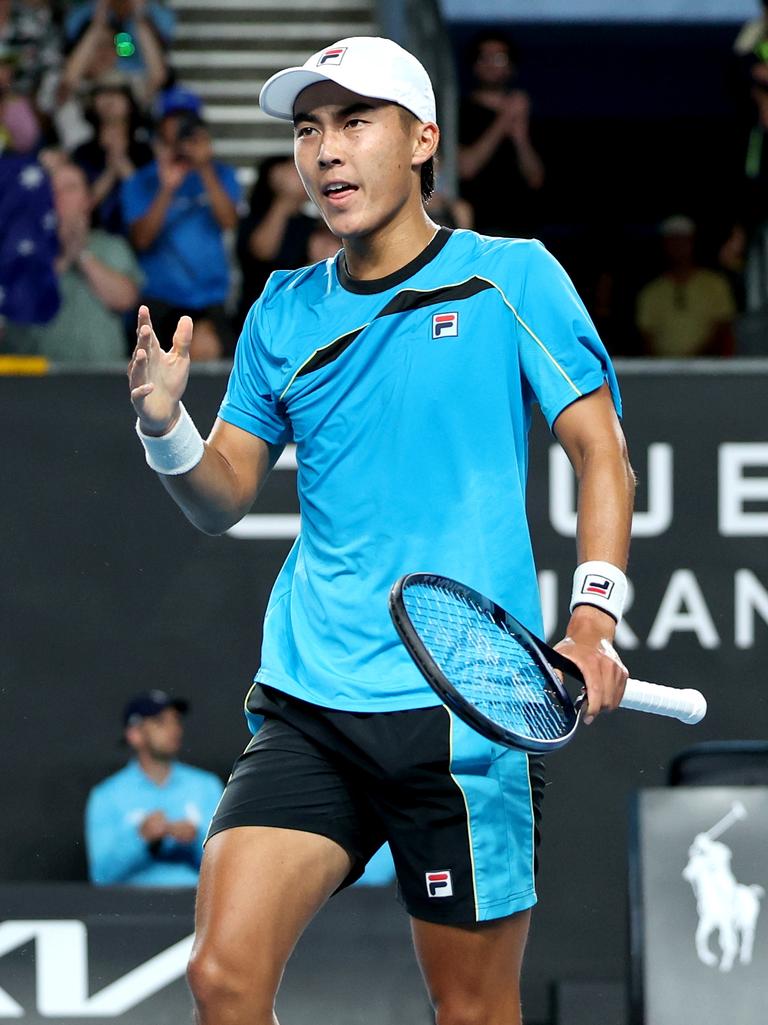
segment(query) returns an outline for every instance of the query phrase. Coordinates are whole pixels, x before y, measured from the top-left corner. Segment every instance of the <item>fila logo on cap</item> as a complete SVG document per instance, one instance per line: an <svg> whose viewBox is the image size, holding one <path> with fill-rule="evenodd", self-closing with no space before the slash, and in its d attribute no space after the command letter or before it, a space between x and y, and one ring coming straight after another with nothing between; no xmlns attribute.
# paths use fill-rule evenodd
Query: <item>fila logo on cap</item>
<svg viewBox="0 0 768 1025"><path fill-rule="evenodd" d="M458 336L458 312L449 312L451 313L435 314L432 318L432 338L435 339L447 337L454 337Z"/></svg>
<svg viewBox="0 0 768 1025"><path fill-rule="evenodd" d="M432 898L439 897L448 897L453 895L452 883L452 879L450 870L440 870L425 873L428 896Z"/></svg>
<svg viewBox="0 0 768 1025"><path fill-rule="evenodd" d="M597 595L605 598L609 598L614 587L614 582L604 577L598 576L594 574L588 574L585 578L581 593L588 594Z"/></svg>
<svg viewBox="0 0 768 1025"><path fill-rule="evenodd" d="M347 47L334 47L325 51L318 60L318 66L333 65L339 65L341 62L347 50Z"/></svg>

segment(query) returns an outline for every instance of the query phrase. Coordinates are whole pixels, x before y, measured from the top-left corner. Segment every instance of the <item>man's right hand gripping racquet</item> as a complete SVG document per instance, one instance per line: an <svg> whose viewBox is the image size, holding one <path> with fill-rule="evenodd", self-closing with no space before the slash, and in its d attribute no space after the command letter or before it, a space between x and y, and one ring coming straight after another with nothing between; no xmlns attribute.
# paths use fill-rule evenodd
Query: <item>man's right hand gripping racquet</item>
<svg viewBox="0 0 768 1025"><path fill-rule="evenodd" d="M415 573L402 577L393 586L389 600L390 612L397 632L424 677L445 704L473 728L496 743L540 753L560 748L572 738L580 719L584 680L577 665L539 639L503 609L482 594L450 579L431 574ZM706 713L706 701L700 692L656 685L629 679L620 707L674 717L685 723L699 722ZM582 693L573 700L557 672L579 683Z"/></svg>

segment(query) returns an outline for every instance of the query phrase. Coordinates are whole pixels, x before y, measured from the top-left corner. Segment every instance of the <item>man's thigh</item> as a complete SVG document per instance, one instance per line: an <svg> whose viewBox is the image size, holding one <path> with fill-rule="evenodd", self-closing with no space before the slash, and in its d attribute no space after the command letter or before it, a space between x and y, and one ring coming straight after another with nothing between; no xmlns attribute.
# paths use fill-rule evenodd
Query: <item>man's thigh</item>
<svg viewBox="0 0 768 1025"><path fill-rule="evenodd" d="M367 861L384 839L369 809L354 785L350 769L321 743L298 728L294 723L270 714L237 760L209 828L206 848L220 833L240 827L264 827L315 834L333 841L349 855L350 867L345 881L348 885L361 875ZM261 700L261 709L276 713L281 711L279 694L272 701L264 695Z"/></svg>
<svg viewBox="0 0 768 1025"><path fill-rule="evenodd" d="M207 843L202 863L196 905L196 927L194 959L212 961L220 973L237 973L239 977L252 980L253 989L269 1000L274 997L286 961L305 927L349 873L352 861L344 849L327 837L295 830L256 826L227 829L211 838Z"/></svg>

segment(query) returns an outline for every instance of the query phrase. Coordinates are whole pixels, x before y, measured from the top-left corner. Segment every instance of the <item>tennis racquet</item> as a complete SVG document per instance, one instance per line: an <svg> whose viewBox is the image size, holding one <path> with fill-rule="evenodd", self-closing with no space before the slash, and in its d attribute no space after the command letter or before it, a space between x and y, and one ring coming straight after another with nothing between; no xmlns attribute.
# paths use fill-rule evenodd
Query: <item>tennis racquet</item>
<svg viewBox="0 0 768 1025"><path fill-rule="evenodd" d="M584 700L584 678L575 663L534 636L512 616L487 597L451 579L427 573L411 573L394 582L388 602L394 626L411 657L441 700L471 727L494 742L539 754L557 749L569 742L578 725ZM677 689L629 679L620 707L674 717L687 724L699 722L707 712L704 696L694 689ZM581 684L581 694L573 700L557 672Z"/></svg>

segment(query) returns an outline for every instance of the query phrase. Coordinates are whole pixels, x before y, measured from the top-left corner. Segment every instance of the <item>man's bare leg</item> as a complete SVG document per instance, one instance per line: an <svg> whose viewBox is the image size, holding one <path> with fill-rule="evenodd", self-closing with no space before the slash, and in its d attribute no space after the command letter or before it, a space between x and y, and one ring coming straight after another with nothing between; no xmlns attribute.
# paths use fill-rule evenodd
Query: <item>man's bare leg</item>
<svg viewBox="0 0 768 1025"><path fill-rule="evenodd" d="M509 917L475 925L460 926L436 924L412 919L412 931L416 953L436 1015L436 1025L521 1025L520 978L523 954L530 921L530 910Z"/></svg>
<svg viewBox="0 0 768 1025"><path fill-rule="evenodd" d="M207 843L201 870L196 909L196 935L187 975L195 1001L197 1025L275 1025L274 1002L286 962L303 930L347 875L351 867L350 857L339 845L324 836L295 830L248 826L229 829L215 835Z"/></svg>

